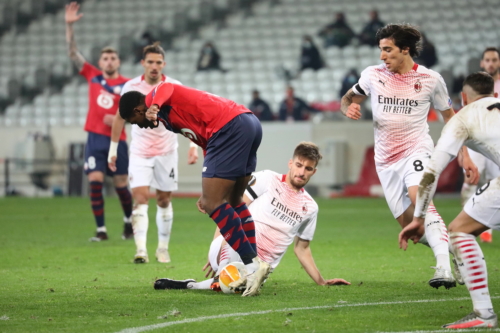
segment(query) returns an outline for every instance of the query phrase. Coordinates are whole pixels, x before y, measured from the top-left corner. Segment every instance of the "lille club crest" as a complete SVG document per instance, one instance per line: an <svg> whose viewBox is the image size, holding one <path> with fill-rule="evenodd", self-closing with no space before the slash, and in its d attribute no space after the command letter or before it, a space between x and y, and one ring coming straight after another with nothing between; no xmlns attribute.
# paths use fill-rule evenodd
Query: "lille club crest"
<svg viewBox="0 0 500 333"><path fill-rule="evenodd" d="M419 93L421 90L422 89L422 85L418 79L417 81L414 85L414 88L417 93Z"/></svg>
<svg viewBox="0 0 500 333"><path fill-rule="evenodd" d="M307 204L304 204L303 208L302 206L302 211L304 215L307 214L308 210L307 208Z"/></svg>

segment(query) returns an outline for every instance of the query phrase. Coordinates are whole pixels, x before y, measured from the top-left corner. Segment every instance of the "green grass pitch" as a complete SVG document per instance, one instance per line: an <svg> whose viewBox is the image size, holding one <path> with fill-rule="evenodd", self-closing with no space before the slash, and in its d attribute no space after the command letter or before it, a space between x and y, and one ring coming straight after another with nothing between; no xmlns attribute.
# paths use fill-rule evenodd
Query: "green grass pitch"
<svg viewBox="0 0 500 333"><path fill-rule="evenodd" d="M431 250L421 245L411 245L407 252L399 250L397 242L398 224L392 217L383 199L318 199L320 212L316 234L311 246L317 264L325 278L343 278L351 282L351 286L324 287L315 285L303 270L290 249L276 271L269 278L259 297L246 298L207 291L180 290L170 291L154 291L152 284L156 277L205 279L201 269L205 262L215 225L208 217L197 212L194 199L174 199L174 223L170 246L172 264L160 264L154 261L154 253L157 243L154 203L149 208L150 226L148 237L150 264L136 265L131 262L136 249L133 242L121 240L122 223L121 210L117 199L106 198L106 218L110 241L92 244L88 240L95 231L88 198L29 199L25 198L0 198L0 332L115 332L152 325L151 332L393 332L441 329L440 325L457 320L473 309L465 287L432 289L426 282L434 272L429 267L435 264ZM482 245L488 266L490 291L497 312L500 306L499 235L494 234L494 243ZM461 208L457 199L436 200L436 207L448 224ZM228 315L228 318L209 318L217 315Z"/></svg>

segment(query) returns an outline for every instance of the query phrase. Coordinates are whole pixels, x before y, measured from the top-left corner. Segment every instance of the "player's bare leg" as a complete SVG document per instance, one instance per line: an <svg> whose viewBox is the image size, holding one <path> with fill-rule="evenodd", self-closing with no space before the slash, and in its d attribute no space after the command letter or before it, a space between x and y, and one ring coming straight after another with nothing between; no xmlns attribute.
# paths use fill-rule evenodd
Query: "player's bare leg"
<svg viewBox="0 0 500 333"><path fill-rule="evenodd" d="M132 196L128 188L128 175L126 174L124 175L114 175L113 180L116 192L120 200L124 214L124 230L121 238L125 240L133 238L132 221Z"/></svg>
<svg viewBox="0 0 500 333"><path fill-rule="evenodd" d="M258 259L257 255L245 234L241 223L241 219L229 203L228 198L234 204L240 204L246 185L242 186L249 177L242 177L234 181L226 179L216 178L204 178L202 180L202 196L199 203L201 209L208 213L218 226L223 237L234 250L239 254L249 273L246 281L238 281L238 286L230 286L235 288L246 282L248 287L242 296L249 296L258 294L261 284L268 275L270 269L270 265Z"/></svg>
<svg viewBox="0 0 500 333"><path fill-rule="evenodd" d="M107 230L105 225L104 212L104 200L102 192L104 179L104 173L100 171L93 171L88 174L88 179L90 187L90 195L91 205L97 228L96 235L88 240L93 241L102 241L108 239Z"/></svg>
<svg viewBox="0 0 500 333"><path fill-rule="evenodd" d="M148 213L149 186L142 186L138 187L134 187L132 190L133 197L135 202L132 214L132 222L134 239L136 246L136 253L134 257L134 263L145 263L149 262L146 244L147 242L147 233L149 224Z"/></svg>
<svg viewBox="0 0 500 333"><path fill-rule="evenodd" d="M171 200L171 196L172 192L168 192L157 190L156 195L157 207L156 222L158 229L158 246L156 252L156 257L158 262L165 263L170 263L170 258L168 250L169 241L172 227L173 219L173 210Z"/></svg>
<svg viewBox="0 0 500 333"><path fill-rule="evenodd" d="M497 316L494 312L488 288L486 263L480 247L476 240L477 236L488 228L471 217L466 213L462 211L449 226L449 230L452 250L458 263L463 277L472 299L474 311L465 317L453 323L444 325L445 328L458 329L486 327L490 328L494 328L498 327L498 321Z"/></svg>
<svg viewBox="0 0 500 333"><path fill-rule="evenodd" d="M429 284L433 287L438 288L443 285L446 289L456 286L456 282L451 272L451 269L449 253L449 241L446 226L432 203L430 204L426 215L425 226L425 237L428 244L434 252L436 263L435 267L436 271L432 279L429 280ZM398 221L403 228L412 221L418 186L411 186L408 190L408 194L412 204L405 212L404 214L398 217Z"/></svg>

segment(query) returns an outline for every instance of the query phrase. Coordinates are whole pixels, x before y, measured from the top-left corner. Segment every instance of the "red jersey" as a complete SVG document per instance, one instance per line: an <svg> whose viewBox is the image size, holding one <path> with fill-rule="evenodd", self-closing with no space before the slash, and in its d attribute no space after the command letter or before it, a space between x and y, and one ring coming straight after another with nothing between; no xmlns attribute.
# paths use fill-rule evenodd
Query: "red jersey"
<svg viewBox="0 0 500 333"><path fill-rule="evenodd" d="M87 79L89 86L89 107L86 122L84 129L86 131L108 136L111 137L111 127L107 125L103 122L104 116L108 114L116 115L119 103L120 95L122 87L129 79L120 75L117 79L104 79L102 72L90 64L86 62L79 74L83 76ZM124 129L120 136L120 140L126 140L126 135Z"/></svg>
<svg viewBox="0 0 500 333"><path fill-rule="evenodd" d="M234 118L239 115L245 113L252 113L247 108L232 101L209 93L184 86L165 82L160 84L147 95L145 101L148 108L155 104L159 106L160 110L158 117L159 121L165 125L167 129L185 136L201 147L205 150L208 142L212 135L218 131Z"/></svg>

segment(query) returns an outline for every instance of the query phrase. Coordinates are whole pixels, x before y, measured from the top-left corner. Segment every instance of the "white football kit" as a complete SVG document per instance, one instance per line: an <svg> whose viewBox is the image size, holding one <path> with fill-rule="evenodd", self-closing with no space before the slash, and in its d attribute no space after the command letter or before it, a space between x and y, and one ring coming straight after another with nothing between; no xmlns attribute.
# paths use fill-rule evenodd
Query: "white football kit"
<svg viewBox="0 0 500 333"><path fill-rule="evenodd" d="M312 197L302 188L298 193L291 189L285 181L287 176L268 170L254 173L245 195L253 201L248 207L254 220L257 245L257 253L260 259L270 264L273 270L277 266L296 236L304 240L312 240L315 232L318 210L318 206ZM241 261L237 253L227 244L221 249L223 238L220 236L212 242L209 253L209 259L213 270L217 271L221 262L227 258L227 262Z"/></svg>
<svg viewBox="0 0 500 333"><path fill-rule="evenodd" d="M438 176L453 157L457 155L463 144L480 153L500 167L500 98L487 97L478 100L466 106L450 120L443 130L435 149L438 157L433 156L429 163ZM473 218L489 228L500 229L500 176L483 185L469 200L464 207L464 211ZM430 187L434 186L434 190L418 193L415 216L422 216L422 212L426 212L426 204L431 200L435 187L437 175ZM446 158L440 158L439 155L445 156L441 153L446 153Z"/></svg>
<svg viewBox="0 0 500 333"><path fill-rule="evenodd" d="M482 177L486 182L500 176L500 167L490 160L485 157L481 154L476 152L469 148L468 149L469 155L472 161L473 161ZM500 97L500 79L495 81L494 89L494 93L495 91Z"/></svg>
<svg viewBox="0 0 500 333"><path fill-rule="evenodd" d="M427 116L432 102L435 109L439 111L444 111L451 108L452 104L447 92L446 86L441 76L436 72L419 65L415 64L410 72L401 75L388 71L384 63L377 66L370 66L363 71L358 82L352 89L355 94L365 96L370 96L373 116L375 145L375 161L378 175L388 204L395 218L399 217L411 204L411 200L407 197L407 188L419 185L424 168L429 159L434 147L433 142L428 132Z"/></svg>
<svg viewBox="0 0 500 333"><path fill-rule="evenodd" d="M138 125L132 124L129 166L129 179L131 188L149 186L165 192L169 192L177 190L178 174L178 143L177 134L167 130L164 126L159 126L153 129L140 129ZM121 94L131 91L137 91L147 95L155 86L148 84L144 79L144 75L142 75L130 80L123 86ZM179 81L163 75L162 82L170 82L176 84L181 84Z"/></svg>

